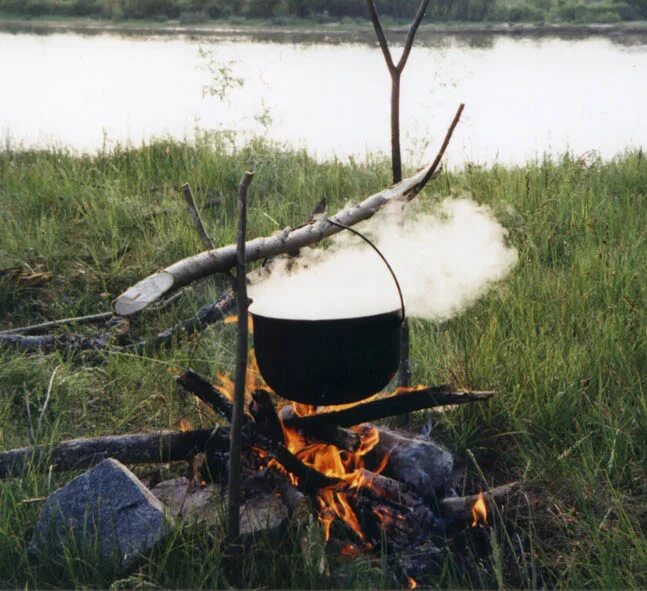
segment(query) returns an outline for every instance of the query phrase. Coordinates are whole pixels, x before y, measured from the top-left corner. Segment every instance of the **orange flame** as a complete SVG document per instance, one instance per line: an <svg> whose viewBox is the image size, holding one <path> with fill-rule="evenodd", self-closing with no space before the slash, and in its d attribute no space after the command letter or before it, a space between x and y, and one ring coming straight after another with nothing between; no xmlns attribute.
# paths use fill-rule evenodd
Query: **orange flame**
<svg viewBox="0 0 647 591"><path fill-rule="evenodd" d="M354 531L360 540L365 541L365 537L351 503L351 491L373 486L372 479L367 479L364 472L364 456L372 450L379 441L379 432L375 427L364 425L352 428L359 435L360 443L358 450L351 452L339 449L333 445L321 443L310 443L296 430L287 428L282 423L285 447L305 464L328 476L339 479L340 483L332 487L321 489L318 494L320 513L319 519L323 526L325 539L329 540L331 523L338 518ZM248 393L260 388L270 390L260 374L253 349L249 353L246 389ZM234 382L227 374L216 373L220 389L229 399L233 401ZM292 406L296 415L301 417L316 414L320 410L316 406L294 402ZM285 471L282 465L270 457L267 466L275 468L290 478L292 484L297 485L298 481L294 475ZM325 412L351 407L358 403L325 407ZM385 468L388 458L384 458L377 471L379 473Z"/></svg>
<svg viewBox="0 0 647 591"><path fill-rule="evenodd" d="M178 427L181 432L186 432L191 430L191 426L189 422L186 418L181 418L178 423Z"/></svg>
<svg viewBox="0 0 647 591"><path fill-rule="evenodd" d="M224 318L223 323L227 325L234 324L238 323L238 316L234 314L235 315L231 315ZM251 316L248 316L248 331L253 334L253 322Z"/></svg>
<svg viewBox="0 0 647 591"><path fill-rule="evenodd" d="M330 526L337 517L354 531L360 540L364 541L365 537L358 520L349 500L349 494L342 489L356 490L371 484L363 474L364 457L379 441L379 433L375 427L362 426L354 428L360 439L359 449L354 452L341 450L332 445L320 443L308 443L300 433L283 425L284 440L287 448L301 461L326 475L340 480L340 484L319 490L318 499L320 507L320 521L324 529L324 536L327 542L330 536ZM317 407L305 404L296 403L292 406L296 415L301 416L316 414Z"/></svg>
<svg viewBox="0 0 647 591"><path fill-rule="evenodd" d="M416 588L417 587L417 583L414 578L410 577L408 577L408 589L412 590Z"/></svg>
<svg viewBox="0 0 647 591"><path fill-rule="evenodd" d="M341 547L340 552L341 556L352 557L357 556L360 552L359 548L355 544L347 543Z"/></svg>
<svg viewBox="0 0 647 591"><path fill-rule="evenodd" d="M488 513L483 493L481 491L478 496L471 509L473 518L472 527L477 527L480 523L483 525L487 525L487 517Z"/></svg>

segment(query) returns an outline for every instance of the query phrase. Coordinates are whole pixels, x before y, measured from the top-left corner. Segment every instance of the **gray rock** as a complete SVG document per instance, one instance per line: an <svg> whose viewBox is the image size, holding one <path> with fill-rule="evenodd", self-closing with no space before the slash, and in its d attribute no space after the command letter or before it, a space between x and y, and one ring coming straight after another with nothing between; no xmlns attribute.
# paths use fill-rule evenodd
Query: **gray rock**
<svg viewBox="0 0 647 591"><path fill-rule="evenodd" d="M71 552L76 557L102 561L118 572L125 572L170 533L173 525L163 506L124 465L113 459L106 459L90 470L72 480L66 485L49 496L42 511L30 544L29 551L34 558L62 563Z"/></svg>
<svg viewBox="0 0 647 591"><path fill-rule="evenodd" d="M150 491L168 507L170 513L177 522L196 523L204 523L215 536L223 533L226 516L227 499L226 494L221 494L218 487L213 482L203 487L193 487L185 476L160 482ZM247 500L240 508L240 534L243 541L248 542L259 536L265 536L271 539L279 539L289 518L289 509L280 497L275 494L259 494Z"/></svg>
<svg viewBox="0 0 647 591"><path fill-rule="evenodd" d="M246 501L240 511L240 533L243 540L252 539L260 535L268 536L272 539L280 539L284 527L289 517L288 509L279 496L270 494L256 496Z"/></svg>
<svg viewBox="0 0 647 591"><path fill-rule="evenodd" d="M379 465L385 454L389 456L387 465L384 470L384 474L413 486L417 492L424 495L430 494L446 485L451 477L454 464L454 459L452 454L442 446L435 442L422 437L406 434L380 426L380 441L367 457L370 466Z"/></svg>
<svg viewBox="0 0 647 591"><path fill-rule="evenodd" d="M193 523L204 522L209 526L222 527L224 520L224 498L215 484L210 483L203 487L194 487L186 476L160 482L151 491L168 509L172 517L177 521L185 521Z"/></svg>

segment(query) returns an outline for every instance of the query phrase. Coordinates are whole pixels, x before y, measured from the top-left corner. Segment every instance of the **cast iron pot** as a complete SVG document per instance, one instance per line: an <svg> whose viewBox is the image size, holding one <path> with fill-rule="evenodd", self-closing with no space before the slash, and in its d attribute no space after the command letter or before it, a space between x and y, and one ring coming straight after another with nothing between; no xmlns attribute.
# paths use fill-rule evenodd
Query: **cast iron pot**
<svg viewBox="0 0 647 591"><path fill-rule="evenodd" d="M404 303L401 290L392 268L374 244L356 230L329 220L363 238L382 258L394 279L400 299L401 308L389 312L366 316L335 319L310 320L274 317L252 313L255 354L260 372L267 383L278 395L290 400L319 406L355 402L378 392L395 376L399 361L401 327L405 317Z"/></svg>
<svg viewBox="0 0 647 591"><path fill-rule="evenodd" d="M400 309L391 312L368 316L326 320L304 320L277 318L253 314L255 354L261 374L269 386L278 394L286 399L314 405L328 405L352 402L365 398L381 390L393 377L398 369L401 326L402 322Z"/></svg>

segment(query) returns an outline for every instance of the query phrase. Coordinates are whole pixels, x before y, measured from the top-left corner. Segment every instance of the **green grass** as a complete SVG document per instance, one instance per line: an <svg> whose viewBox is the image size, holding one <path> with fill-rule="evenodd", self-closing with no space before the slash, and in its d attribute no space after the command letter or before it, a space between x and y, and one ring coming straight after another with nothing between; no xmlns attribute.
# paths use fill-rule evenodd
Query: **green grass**
<svg viewBox="0 0 647 591"><path fill-rule="evenodd" d="M451 194L466 195L492 206L520 253L520 263L510 278L461 317L440 325L419 321L412 322L414 380L425 384L458 381L461 385L500 392L488 405L466 408L438 417L434 433L462 459L474 483L484 474L488 486L522 478L526 495L495 524L500 558L485 566L482 578L466 572L449 557L436 581L440 587L645 587L647 496L645 471L647 440L645 298L647 165L643 152L631 152L610 161L587 165L568 155L513 168L470 167L434 180L418 200L428 205ZM217 244L234 241L237 185L245 169L257 171L250 191L249 236L265 235L286 225L298 225L323 195L331 210L389 184L389 162L382 160L317 163L305 153L285 150L258 141L236 150L224 136L211 136L193 145L165 142L83 158L61 151L23 151L6 148L0 153L0 266L52 272L52 280L35 287L6 274L0 276L0 329L108 309L110 300L150 272L201 249L178 190L188 180L199 204L218 196L223 204L202 214ZM0 350L0 449L32 444L27 404L38 443L54 443L65 438L171 427L185 416L197 427L201 420L173 383L178 368L189 366L205 374L233 367L234 327L218 326L163 353L140 356L70 354L30 355ZM30 564L25 551L42 503L26 501L46 495L71 476L30 474L0 484L0 587L105 587L114 580L91 562L52 569ZM223 556L211 537L199 527L183 527L130 578L116 587L225 587ZM310 588L335 585L315 568L323 545L315 534L304 554L300 543L302 523L277 548L260 542L244 561L243 586ZM139 335L152 334L214 298L226 283L217 278L205 281L167 310L144 313L133 325ZM372 588L390 586L380 575L379 558L343 563L348 587ZM37 423L53 370L53 393L38 433Z"/></svg>

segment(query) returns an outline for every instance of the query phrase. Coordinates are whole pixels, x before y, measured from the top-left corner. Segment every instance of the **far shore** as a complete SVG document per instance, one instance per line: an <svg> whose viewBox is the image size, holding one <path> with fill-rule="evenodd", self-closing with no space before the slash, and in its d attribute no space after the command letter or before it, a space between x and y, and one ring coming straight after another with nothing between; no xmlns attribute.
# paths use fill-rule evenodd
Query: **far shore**
<svg viewBox="0 0 647 591"><path fill-rule="evenodd" d="M278 41L347 42L371 42L375 40L374 33L369 22L363 23L359 21L320 23L308 20L273 21L217 20L193 24L185 24L177 20L155 21L143 21L127 20L114 22L106 20L85 18L14 18L0 15L0 32L44 34L71 33L92 35L99 34L111 34L141 36L250 37L255 37ZM424 24L419 28L418 39L423 42L432 40L436 36L461 36L472 37L501 35L510 36L554 36L568 38L591 36L605 36L620 40L626 37L641 37L647 35L647 21L628 21L619 23L601 24L554 23L450 23ZM406 33L407 24L385 25L386 32L394 34Z"/></svg>

